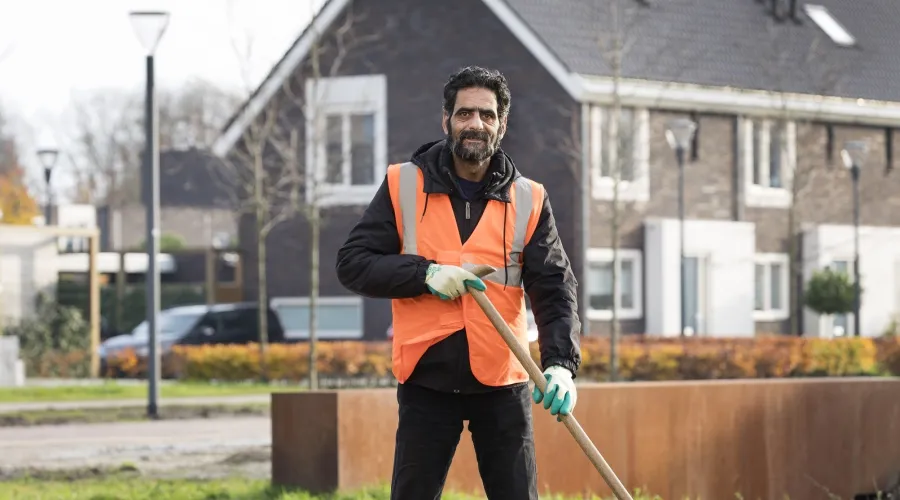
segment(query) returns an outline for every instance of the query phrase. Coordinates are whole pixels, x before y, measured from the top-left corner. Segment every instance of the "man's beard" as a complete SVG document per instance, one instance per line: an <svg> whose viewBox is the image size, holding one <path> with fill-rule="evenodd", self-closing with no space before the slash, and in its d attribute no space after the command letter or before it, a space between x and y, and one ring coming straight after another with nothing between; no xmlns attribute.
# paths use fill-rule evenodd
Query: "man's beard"
<svg viewBox="0 0 900 500"><path fill-rule="evenodd" d="M458 157L464 161L471 162L481 162L487 160L495 154L499 146L499 135L492 140L490 133L486 131L468 130L460 132L459 137L455 139L452 128L448 123L448 130L447 139L453 153ZM479 143L466 143L465 139L477 139L484 142Z"/></svg>

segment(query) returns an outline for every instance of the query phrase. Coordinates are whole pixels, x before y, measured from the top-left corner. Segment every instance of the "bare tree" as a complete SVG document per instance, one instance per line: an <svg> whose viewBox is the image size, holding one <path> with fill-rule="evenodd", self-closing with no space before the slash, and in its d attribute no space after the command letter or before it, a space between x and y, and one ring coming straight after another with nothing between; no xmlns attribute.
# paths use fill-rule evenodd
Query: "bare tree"
<svg viewBox="0 0 900 500"><path fill-rule="evenodd" d="M327 131L321 126L323 115L322 109L327 92L319 91L323 79L339 75L342 64L354 48L373 40L376 36L358 36L351 28L362 18L350 9L327 34L316 32L314 22L308 28L312 41L308 57L301 63L249 124L231 151L223 160L223 180L234 194L233 205L239 214L254 214L256 239L260 343L263 377L267 378L265 364L268 340L267 238L275 228L299 215L308 220L310 259L309 327L310 389L318 388L316 337L319 287L320 235L324 220L321 203L324 196L318 166L325 159L319 158L319 150L327 146ZM302 151L311 151L310 165L300 160ZM233 47L239 60L242 52L235 42Z"/></svg>
<svg viewBox="0 0 900 500"><path fill-rule="evenodd" d="M138 196L141 149L143 145L142 121L142 110L140 98L131 92L109 89L98 89L74 97L68 123L69 140L74 146L70 153L77 189L91 193L92 201L118 207L129 199L134 199Z"/></svg>
<svg viewBox="0 0 900 500"><path fill-rule="evenodd" d="M117 207L139 197L141 153L144 146L143 113L143 92L108 89L96 89L74 97L66 128L68 139L74 146L67 154L75 181L75 194L83 201ZM217 136L220 125L232 113L238 102L238 97L204 80L193 80L181 87L164 88L159 91L159 137L161 150L209 147Z"/></svg>

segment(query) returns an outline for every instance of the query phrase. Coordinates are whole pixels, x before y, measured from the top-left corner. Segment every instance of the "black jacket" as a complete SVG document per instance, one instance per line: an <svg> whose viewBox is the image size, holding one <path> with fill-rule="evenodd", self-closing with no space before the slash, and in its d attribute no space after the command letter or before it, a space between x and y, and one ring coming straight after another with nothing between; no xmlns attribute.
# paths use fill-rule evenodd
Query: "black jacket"
<svg viewBox="0 0 900 500"><path fill-rule="evenodd" d="M523 285L531 303L539 335L540 360L544 368L554 364L562 365L575 373L580 365L580 323L577 312L576 280L558 234L549 200L545 192L539 223L523 253ZM400 254L401 247L386 178L359 221L352 229L337 256L336 270L339 280L347 289L362 296L376 298L407 298L430 293L424 282L426 269L432 262L420 256ZM451 153L443 140L424 144L410 158L424 172L424 189L426 193L447 193L450 197L462 243L466 241L476 226L488 201L510 202L510 189L514 180L520 176L511 159L501 149L493 157L483 186L476 199L467 201L463 197L454 171ZM472 374L469 363L468 346L464 329L429 348L422 358L408 381L438 390L457 392L479 392L493 389L478 382ZM466 218L466 203L471 217Z"/></svg>

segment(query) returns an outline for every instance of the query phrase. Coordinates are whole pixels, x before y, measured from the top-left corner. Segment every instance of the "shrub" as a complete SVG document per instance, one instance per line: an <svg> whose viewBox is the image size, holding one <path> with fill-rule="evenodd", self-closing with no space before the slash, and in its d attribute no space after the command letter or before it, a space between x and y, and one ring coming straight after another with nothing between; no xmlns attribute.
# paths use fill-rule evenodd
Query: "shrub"
<svg viewBox="0 0 900 500"><path fill-rule="evenodd" d="M644 381L831 376L872 376L886 374L900 375L900 338L853 338L831 339L784 337L761 337L741 339L695 338L649 338L630 335L620 343L620 379L628 381ZM163 360L162 375L188 380L242 381L258 378L260 370L258 345L176 346ZM391 346L389 342L319 342L319 375L338 377L391 377ZM308 345L304 343L271 345L266 356L270 380L299 381L308 374ZM582 340L583 361L577 377L582 381L602 381L608 379L609 343L605 338L591 337ZM110 369L132 377L143 376L145 368L130 351L109 360ZM529 346L533 359L540 361L537 343Z"/></svg>
<svg viewBox="0 0 900 500"><path fill-rule="evenodd" d="M855 303L855 288L847 273L834 271L828 267L814 272L807 285L804 295L804 304L817 313L826 315L845 314L853 311L853 307Z"/></svg>
<svg viewBox="0 0 900 500"><path fill-rule="evenodd" d="M37 302L38 308L34 316L23 320L18 324L7 328L4 334L18 336L20 344L20 355L26 367L26 377L81 377L89 375L90 359L88 355L90 343L90 326L77 308L58 304L44 295L40 295Z"/></svg>
<svg viewBox="0 0 900 500"><path fill-rule="evenodd" d="M900 337L896 336L888 336L876 340L877 352L877 363L888 373L896 376L900 376Z"/></svg>

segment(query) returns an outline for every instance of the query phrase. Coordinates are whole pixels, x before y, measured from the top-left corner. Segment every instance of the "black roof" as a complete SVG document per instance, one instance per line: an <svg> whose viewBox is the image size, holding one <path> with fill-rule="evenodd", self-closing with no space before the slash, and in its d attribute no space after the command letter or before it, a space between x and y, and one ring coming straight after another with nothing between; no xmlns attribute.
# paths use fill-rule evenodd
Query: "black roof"
<svg viewBox="0 0 900 500"><path fill-rule="evenodd" d="M900 101L900 0L833 0L797 1L798 24L789 18L779 23L770 12L771 0L618 0L624 42L627 47L622 63L622 77L695 84ZM601 50L598 40L610 41L612 0L505 0L570 71L586 75L611 76L609 61ZM856 46L846 48L835 43L805 13L804 3L823 5L856 39ZM791 1L780 0L788 11Z"/></svg>
<svg viewBox="0 0 900 500"><path fill-rule="evenodd" d="M232 208L234 196L232 187L222 172L221 160L205 149L192 148L181 150L165 150L160 152L160 205L168 207L220 208ZM141 203L146 203L146 193L141 189Z"/></svg>

